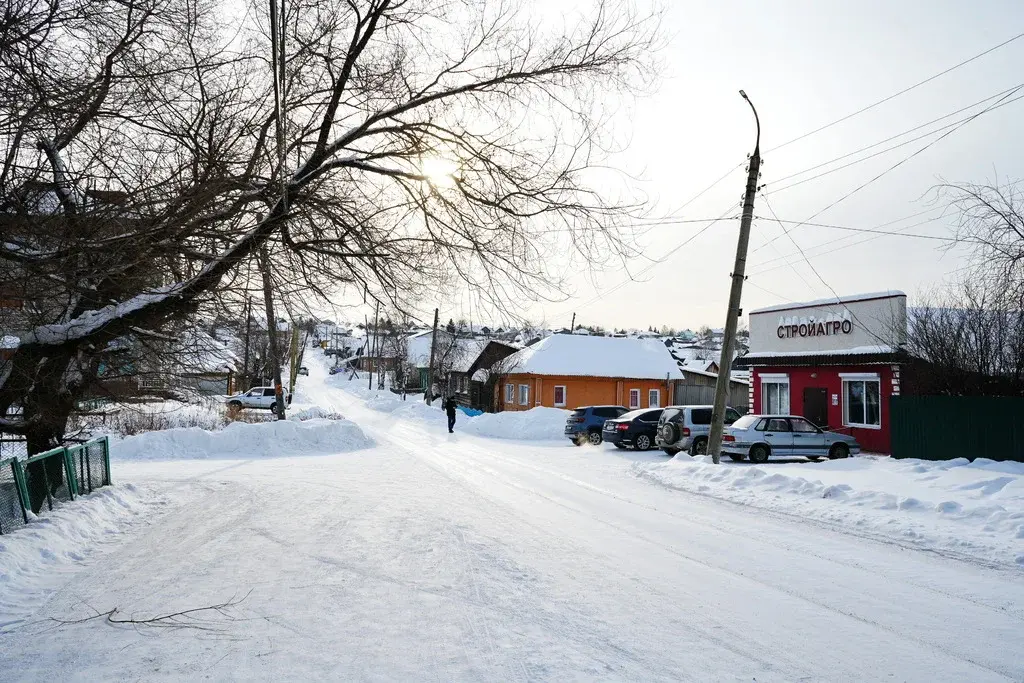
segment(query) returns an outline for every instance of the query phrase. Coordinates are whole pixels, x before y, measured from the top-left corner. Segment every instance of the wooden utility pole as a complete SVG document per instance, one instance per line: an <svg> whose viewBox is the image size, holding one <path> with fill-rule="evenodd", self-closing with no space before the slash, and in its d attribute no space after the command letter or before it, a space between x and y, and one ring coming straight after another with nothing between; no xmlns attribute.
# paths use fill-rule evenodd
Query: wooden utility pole
<svg viewBox="0 0 1024 683"><path fill-rule="evenodd" d="M575 329L575 321L576 315L577 314L573 313L572 321L570 329L570 334L574 333Z"/></svg>
<svg viewBox="0 0 1024 683"><path fill-rule="evenodd" d="M433 324L433 328L431 345L430 358L428 367L427 386L425 390L425 401L430 406L432 402L432 395L433 377L438 325L439 319L439 309L435 307L435 314Z"/></svg>
<svg viewBox="0 0 1024 683"><path fill-rule="evenodd" d="M373 327L373 334L371 356L368 360L369 370L369 378L368 389L372 390L373 381L374 365L378 361L377 357L378 327L379 308L380 304L378 300L375 309L375 315Z"/></svg>
<svg viewBox="0 0 1024 683"><path fill-rule="evenodd" d="M246 304L246 321L245 344L243 366L243 382L247 385L251 382L249 372L249 361L250 345L251 323L252 319L251 312L251 308L252 304L251 297L247 295ZM250 387L246 386L241 391L247 391Z"/></svg>
<svg viewBox="0 0 1024 683"><path fill-rule="evenodd" d="M757 127L757 136L754 150L750 160L735 262L732 277L732 285L716 384L716 389L711 428L708 441L707 451L712 457L714 463L719 464L724 427L725 411L730 388L730 373L736 341L736 332L741 311L740 306L743 283L745 279L745 267L760 164L759 140L760 136L760 125L756 110L746 94L741 89L740 94L749 104L754 114Z"/></svg>
<svg viewBox="0 0 1024 683"><path fill-rule="evenodd" d="M283 393L281 366L278 337L277 323L274 311L272 282L271 280L269 255L267 250L265 246L261 249L260 268L262 276L271 360L275 393L277 420L285 420L285 401Z"/></svg>

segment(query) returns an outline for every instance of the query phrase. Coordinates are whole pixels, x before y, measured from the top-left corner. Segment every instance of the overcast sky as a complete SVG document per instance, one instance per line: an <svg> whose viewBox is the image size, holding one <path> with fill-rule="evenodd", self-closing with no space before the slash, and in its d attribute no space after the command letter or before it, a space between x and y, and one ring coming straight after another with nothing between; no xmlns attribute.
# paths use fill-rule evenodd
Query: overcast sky
<svg viewBox="0 0 1024 683"><path fill-rule="evenodd" d="M1024 38L852 119L778 150L773 148L957 64L1024 31L1024 3L1019 0L859 0L719 0L699 2L669 0L663 25L668 43L661 56L666 70L655 94L623 108L616 126L629 148L612 162L641 178L640 187L654 203L653 214L688 220L719 216L741 198L745 177L742 165L696 202L679 207L743 160L754 145L754 118L737 91L744 88L760 113L767 202L782 220L802 221L940 136L940 132L845 169L785 190L780 188L838 164L786 180L779 179L918 126L1024 82ZM855 233L801 225L784 237L778 223L758 219L753 227L743 306L747 310L763 305L898 288L912 296L957 274L965 263L963 252L942 250L943 241ZM576 296L566 302L529 308L528 315L551 325L568 325L575 310L578 322L614 327L723 325L739 221L722 221L631 283L623 269L578 276L571 283ZM814 222L869 229L906 218L881 229L949 237L955 216L913 225L940 215L942 207L929 202L929 190L942 181L979 183L1024 177L1024 100L980 116L843 202L815 217ZM643 238L644 255L655 260L703 228L703 223L657 225ZM983 109L990 102L876 149L881 150ZM484 317L466 304L442 309L442 317ZM766 200L758 195L754 214L771 216ZM794 241L803 249L827 286L801 257ZM636 274L650 263L640 260L629 268Z"/></svg>

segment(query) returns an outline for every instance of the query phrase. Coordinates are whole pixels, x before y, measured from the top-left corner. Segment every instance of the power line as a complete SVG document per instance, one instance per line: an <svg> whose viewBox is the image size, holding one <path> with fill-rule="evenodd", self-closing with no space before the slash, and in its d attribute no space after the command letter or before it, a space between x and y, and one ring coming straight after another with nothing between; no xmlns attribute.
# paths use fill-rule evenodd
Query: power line
<svg viewBox="0 0 1024 683"><path fill-rule="evenodd" d="M702 228L671 249L661 257L625 280L581 304L577 304L553 315L554 318L562 315L572 309L583 309L629 284L636 281L636 278L645 274L657 266L667 261L670 257L689 244L717 223L723 220L735 220L736 217L726 218L728 214L740 205L743 201L738 201L725 210L718 218L712 219Z"/></svg>
<svg viewBox="0 0 1024 683"><path fill-rule="evenodd" d="M837 199L805 220L810 221L883 177L908 161L912 159L963 127L970 122L990 111L1019 90L1024 88L1024 84L1012 90L987 108L969 117L947 132L889 167L877 175ZM793 230L804 223L794 225Z"/></svg>
<svg viewBox="0 0 1024 683"><path fill-rule="evenodd" d="M1017 40L1024 37L1024 33L1020 33L1003 42L938 73L860 109L820 127L799 136L768 150L767 153L783 148L859 115L945 75Z"/></svg>
<svg viewBox="0 0 1024 683"><path fill-rule="evenodd" d="M949 129L976 117L972 115L953 122L869 155L815 175L772 190L773 195L778 193L850 167ZM949 117L1007 93L1011 94L1024 88L1024 84L1020 84L1014 87L969 106L881 141L781 178L774 182L778 183L868 150ZM990 108L986 111L990 112L1019 100L1024 99L1024 95L1020 95Z"/></svg>
<svg viewBox="0 0 1024 683"><path fill-rule="evenodd" d="M959 242L958 238L941 236L881 230L869 228L859 228L830 224L818 223L803 221L781 220L777 216L772 219L781 224L795 224L861 233L869 233L881 235L898 236L949 242Z"/></svg>
<svg viewBox="0 0 1024 683"><path fill-rule="evenodd" d="M821 252L813 253L812 256L816 257L826 255L849 248L861 245L874 240L879 239L884 235L873 235L864 239L839 246L833 249ZM756 271L752 275L761 275L779 269L786 264L776 265ZM818 249L849 239L854 236L853 235L817 245L811 249ZM907 229L932 222L939 219L936 218L909 226ZM762 267L776 262L781 259L776 258L764 262L758 265Z"/></svg>

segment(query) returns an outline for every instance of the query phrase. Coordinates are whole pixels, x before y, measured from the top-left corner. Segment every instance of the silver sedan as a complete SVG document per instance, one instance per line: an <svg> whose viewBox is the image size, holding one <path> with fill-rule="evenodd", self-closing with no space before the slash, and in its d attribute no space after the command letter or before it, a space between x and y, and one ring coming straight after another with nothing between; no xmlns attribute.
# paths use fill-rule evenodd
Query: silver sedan
<svg viewBox="0 0 1024 683"><path fill-rule="evenodd" d="M772 456L802 456L814 459L825 456L831 459L842 458L861 453L860 445L852 436L823 430L802 417L787 415L745 415L725 430L723 437L722 452L738 462L748 456L752 462L765 462Z"/></svg>

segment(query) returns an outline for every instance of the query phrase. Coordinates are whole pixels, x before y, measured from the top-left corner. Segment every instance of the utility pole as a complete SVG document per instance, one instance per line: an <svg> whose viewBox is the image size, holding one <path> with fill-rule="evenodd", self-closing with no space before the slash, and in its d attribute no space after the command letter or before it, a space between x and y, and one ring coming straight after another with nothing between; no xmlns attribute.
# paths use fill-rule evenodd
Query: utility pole
<svg viewBox="0 0 1024 683"><path fill-rule="evenodd" d="M427 384L425 392L425 400L428 406L432 404L432 396L433 376L436 347L438 322L439 322L439 309L435 308L431 346L430 357L428 369Z"/></svg>
<svg viewBox="0 0 1024 683"><path fill-rule="evenodd" d="M719 464L726 406L730 388L730 372L736 340L736 333L741 310L740 306L753 210L761 159L759 149L760 125L756 110L744 91L740 90L740 94L752 108L757 128L757 136L754 150L750 160L735 262L733 270L729 304L719 365L711 427L707 449L715 464Z"/></svg>
<svg viewBox="0 0 1024 683"><path fill-rule="evenodd" d="M575 321L576 315L574 311L572 318L572 321L570 329L570 333L574 335L575 327Z"/></svg>
<svg viewBox="0 0 1024 683"><path fill-rule="evenodd" d="M376 306L373 328L373 335L371 349L371 356L368 360L369 370L369 378L368 389L372 391L374 364L378 362L377 354L378 340L378 326L379 308L380 304L378 299Z"/></svg>
<svg viewBox="0 0 1024 683"><path fill-rule="evenodd" d="M249 372L250 334L251 332L251 323L252 319L251 312L252 300L248 294L246 300L246 321L245 344L243 366L243 382L247 385L251 383ZM248 391L249 386L245 386L241 391Z"/></svg>
<svg viewBox="0 0 1024 683"><path fill-rule="evenodd" d="M271 360L275 393L277 420L285 420L285 404L281 374L281 361L279 349L277 323L274 311L273 300L273 291L270 270L271 265L266 247L262 247L260 268L262 276Z"/></svg>

